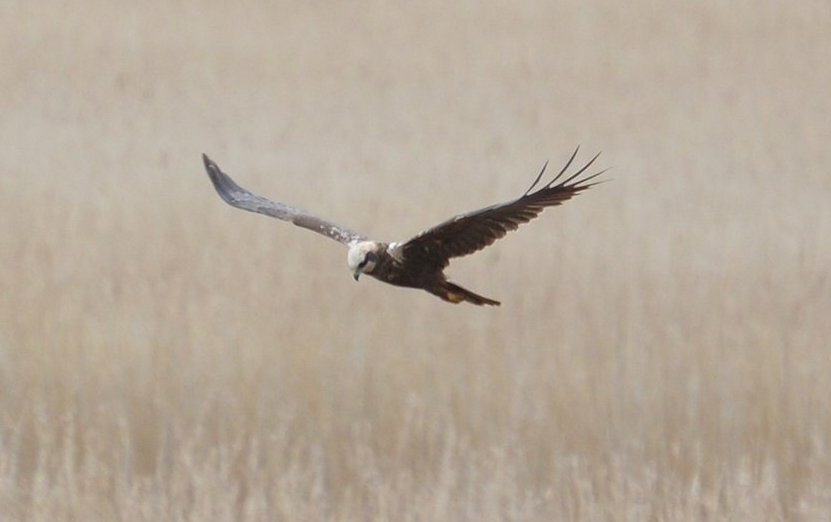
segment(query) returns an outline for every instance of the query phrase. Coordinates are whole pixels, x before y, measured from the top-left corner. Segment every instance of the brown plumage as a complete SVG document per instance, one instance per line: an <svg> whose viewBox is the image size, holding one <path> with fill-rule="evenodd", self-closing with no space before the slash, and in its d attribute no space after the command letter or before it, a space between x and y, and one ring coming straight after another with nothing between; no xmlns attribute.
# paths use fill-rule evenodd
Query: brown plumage
<svg viewBox="0 0 831 522"><path fill-rule="evenodd" d="M538 216L547 207L556 206L598 183L592 181L604 171L580 178L599 156L595 156L575 173L560 181L576 157L579 147L558 174L550 181L537 189L546 168L546 164L528 190L519 198L456 216L404 242L387 243L367 240L364 236L312 215L305 211L253 194L238 185L203 154L206 169L219 195L228 203L238 208L271 216L323 234L349 246L347 261L355 279L363 272L392 285L423 289L451 303L467 302L478 305L500 305L498 301L484 297L448 281L443 272L451 258L464 256L482 249Z"/></svg>

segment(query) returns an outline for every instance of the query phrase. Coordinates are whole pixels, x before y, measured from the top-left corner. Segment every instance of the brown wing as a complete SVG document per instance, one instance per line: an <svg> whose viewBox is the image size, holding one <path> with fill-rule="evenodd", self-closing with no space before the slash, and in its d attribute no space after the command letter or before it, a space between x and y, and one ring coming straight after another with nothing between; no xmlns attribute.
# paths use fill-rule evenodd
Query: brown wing
<svg viewBox="0 0 831 522"><path fill-rule="evenodd" d="M366 239L361 235L346 228L314 216L304 210L280 203L252 193L237 184L203 153L203 160L208 174L217 192L224 201L237 208L270 216L325 235L342 243L347 244L353 241Z"/></svg>
<svg viewBox="0 0 831 522"><path fill-rule="evenodd" d="M415 263L434 269L441 269L447 266L451 258L468 255L484 248L513 230L535 218L547 207L556 206L598 183L588 183L606 170L601 171L587 177L578 179L596 160L599 153L573 175L558 183L577 155L578 148L555 178L534 192L544 173L547 163L531 186L520 198L456 216L416 236L398 247L406 263Z"/></svg>

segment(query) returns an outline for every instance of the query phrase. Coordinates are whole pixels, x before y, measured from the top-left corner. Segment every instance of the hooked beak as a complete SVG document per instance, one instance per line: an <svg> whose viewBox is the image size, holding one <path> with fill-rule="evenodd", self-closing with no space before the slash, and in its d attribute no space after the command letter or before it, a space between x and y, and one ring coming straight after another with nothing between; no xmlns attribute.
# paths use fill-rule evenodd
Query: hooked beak
<svg viewBox="0 0 831 522"><path fill-rule="evenodd" d="M361 274L361 272L360 268L356 268L356 269L353 273L353 277L356 282L359 281L359 278Z"/></svg>

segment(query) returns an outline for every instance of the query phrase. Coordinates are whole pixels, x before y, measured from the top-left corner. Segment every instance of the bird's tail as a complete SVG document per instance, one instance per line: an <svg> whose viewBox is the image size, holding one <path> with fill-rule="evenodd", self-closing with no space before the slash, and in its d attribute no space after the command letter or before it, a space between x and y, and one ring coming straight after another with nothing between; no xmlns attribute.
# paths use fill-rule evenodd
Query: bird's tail
<svg viewBox="0 0 831 522"><path fill-rule="evenodd" d="M429 290L430 291L444 300L455 304L463 302L468 302L477 305L486 305L499 306L501 302L484 297L448 281L443 281L441 285L435 287Z"/></svg>

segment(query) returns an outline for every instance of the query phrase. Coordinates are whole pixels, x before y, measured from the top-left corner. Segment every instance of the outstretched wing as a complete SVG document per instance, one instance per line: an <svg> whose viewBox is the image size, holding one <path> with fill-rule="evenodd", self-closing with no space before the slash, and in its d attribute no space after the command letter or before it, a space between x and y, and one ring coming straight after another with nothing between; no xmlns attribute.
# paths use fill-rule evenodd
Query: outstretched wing
<svg viewBox="0 0 831 522"><path fill-rule="evenodd" d="M346 228L314 216L304 210L283 204L252 193L237 184L203 153L203 158L206 170L217 192L224 201L233 206L247 211L259 213L292 223L298 226L320 233L345 244L366 239L361 235Z"/></svg>
<svg viewBox="0 0 831 522"><path fill-rule="evenodd" d="M589 182L606 171L601 171L584 178L578 179L596 160L599 153L575 173L557 184L578 154L579 146L557 176L537 190L532 192L539 183L545 171L546 164L529 189L520 198L456 216L418 235L397 247L407 263L411 262L437 269L446 268L451 258L467 255L483 249L519 226L530 221L536 217L547 207L558 205L596 184Z"/></svg>

